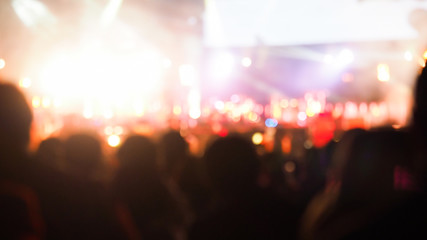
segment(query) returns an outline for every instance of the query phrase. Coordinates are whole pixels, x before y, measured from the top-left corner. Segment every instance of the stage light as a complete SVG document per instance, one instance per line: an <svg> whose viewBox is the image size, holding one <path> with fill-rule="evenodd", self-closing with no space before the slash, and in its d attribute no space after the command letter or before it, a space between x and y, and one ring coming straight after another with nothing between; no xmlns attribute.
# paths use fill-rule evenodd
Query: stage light
<svg viewBox="0 0 427 240"><path fill-rule="evenodd" d="M354 54L351 50L347 49L343 49L338 56L337 61L339 65L347 65L353 62L354 60Z"/></svg>
<svg viewBox="0 0 427 240"><path fill-rule="evenodd" d="M235 67L235 61L234 57L231 53L225 52L215 53L211 60L210 66L211 66L210 72L213 77L218 78L225 78L229 76L232 72L234 67Z"/></svg>
<svg viewBox="0 0 427 240"><path fill-rule="evenodd" d="M241 62L242 66L246 67L247 68L251 66L252 65L252 61L251 58L247 57L244 57Z"/></svg>
<svg viewBox="0 0 427 240"><path fill-rule="evenodd" d="M114 132L114 130L112 126L107 126L106 128L105 126L104 133L106 135L112 135Z"/></svg>
<svg viewBox="0 0 427 240"><path fill-rule="evenodd" d="M377 77L380 82L386 82L390 80L390 76L389 67L387 64L378 64L377 69Z"/></svg>
<svg viewBox="0 0 427 240"><path fill-rule="evenodd" d="M108 138L108 145L112 147L118 147L121 141L121 140L120 136L116 135L110 135Z"/></svg>
<svg viewBox="0 0 427 240"><path fill-rule="evenodd" d="M269 118L267 119L266 119L265 123L266 127L272 128L277 127L278 123L279 122L275 119Z"/></svg>
<svg viewBox="0 0 427 240"><path fill-rule="evenodd" d="M0 58L0 69L3 69L5 66L6 65L5 60Z"/></svg>
<svg viewBox="0 0 427 240"><path fill-rule="evenodd" d="M259 132L257 132L253 134L252 138L252 142L256 145L260 145L262 143L263 139L263 134Z"/></svg>
<svg viewBox="0 0 427 240"><path fill-rule="evenodd" d="M55 19L44 4L36 0L12 0L12 6L15 12L24 25L28 27L33 27L39 24L54 23Z"/></svg>
<svg viewBox="0 0 427 240"><path fill-rule="evenodd" d="M299 112L297 118L298 116L298 120L301 121L305 121L307 118L307 114L304 112Z"/></svg>
<svg viewBox="0 0 427 240"><path fill-rule="evenodd" d="M51 102L50 98L46 97L45 96L42 100L42 107L45 108L49 108L51 106Z"/></svg>
<svg viewBox="0 0 427 240"><path fill-rule="evenodd" d="M32 99L32 104L33 108L37 108L40 107L41 101L40 97L36 96L35 95Z"/></svg>
<svg viewBox="0 0 427 240"><path fill-rule="evenodd" d="M225 110L224 109L225 105L223 101L216 101L214 104L215 109L219 111Z"/></svg>
<svg viewBox="0 0 427 240"><path fill-rule="evenodd" d="M426 61L427 59L427 50L426 50L423 55L423 57Z"/></svg>
<svg viewBox="0 0 427 240"><path fill-rule="evenodd" d="M182 111L181 106L177 105L173 107L173 114L176 115L180 115Z"/></svg>
<svg viewBox="0 0 427 240"><path fill-rule="evenodd" d="M109 119L113 118L114 114L112 110L111 109L107 109L105 110L103 115L105 119Z"/></svg>
<svg viewBox="0 0 427 240"><path fill-rule="evenodd" d="M196 82L197 75L194 66L187 64L183 65L182 64L179 68L179 74L181 82L181 85L186 86L194 86L194 85Z"/></svg>
<svg viewBox="0 0 427 240"><path fill-rule="evenodd" d="M324 63L329 64L333 64L335 60L335 59L332 55L328 54L324 56L323 61Z"/></svg>
<svg viewBox="0 0 427 240"><path fill-rule="evenodd" d="M404 57L406 61L412 61L413 59L413 55L411 51L407 51L404 53Z"/></svg>
<svg viewBox="0 0 427 240"><path fill-rule="evenodd" d="M32 83L31 79L29 78L23 78L23 79L19 81L19 86L22 88L27 88L31 87Z"/></svg>
<svg viewBox="0 0 427 240"><path fill-rule="evenodd" d="M123 0L110 0L104 10L101 16L100 22L103 27L105 27L112 23L114 20L117 14L120 9Z"/></svg>
<svg viewBox="0 0 427 240"><path fill-rule="evenodd" d="M163 61L163 67L166 68L170 68L172 66L172 62L169 58L165 58Z"/></svg>
<svg viewBox="0 0 427 240"><path fill-rule="evenodd" d="M200 103L201 99L200 92L197 90L196 89L192 89L189 93L188 97L189 113L190 118L195 119L196 119L200 118L201 114Z"/></svg>

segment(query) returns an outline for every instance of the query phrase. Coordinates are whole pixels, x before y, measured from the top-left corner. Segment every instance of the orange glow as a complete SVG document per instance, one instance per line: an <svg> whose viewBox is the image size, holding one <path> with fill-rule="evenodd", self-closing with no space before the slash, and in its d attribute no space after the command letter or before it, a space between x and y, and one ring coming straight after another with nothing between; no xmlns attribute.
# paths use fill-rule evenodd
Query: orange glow
<svg viewBox="0 0 427 240"><path fill-rule="evenodd" d="M281 142L281 146L282 152L286 154L290 154L292 149L292 142L290 137L288 136L286 136L282 138Z"/></svg>

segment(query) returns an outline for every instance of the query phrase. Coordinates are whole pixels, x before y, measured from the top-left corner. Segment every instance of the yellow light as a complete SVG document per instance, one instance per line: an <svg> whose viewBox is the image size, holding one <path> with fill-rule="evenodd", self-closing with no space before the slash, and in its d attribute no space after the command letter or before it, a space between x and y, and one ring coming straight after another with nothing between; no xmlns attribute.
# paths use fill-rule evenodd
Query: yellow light
<svg viewBox="0 0 427 240"><path fill-rule="evenodd" d="M382 82L386 82L390 80L390 76L389 67L387 64L378 64L377 69L377 74L378 80Z"/></svg>
<svg viewBox="0 0 427 240"><path fill-rule="evenodd" d="M123 134L124 131L122 127L120 126L116 126L114 129L114 133L117 135L119 135Z"/></svg>
<svg viewBox="0 0 427 240"><path fill-rule="evenodd" d="M5 66L5 60L0 58L0 69L3 69Z"/></svg>
<svg viewBox="0 0 427 240"><path fill-rule="evenodd" d="M180 115L182 111L181 107L177 105L173 107L173 114L176 115Z"/></svg>
<svg viewBox="0 0 427 240"><path fill-rule="evenodd" d="M34 96L32 99L32 105L35 109L36 108L40 107L41 102L40 97Z"/></svg>
<svg viewBox="0 0 427 240"><path fill-rule="evenodd" d="M289 104L287 99L282 99L284 100L281 100L280 104L282 108L286 108L290 105Z"/></svg>
<svg viewBox="0 0 427 240"><path fill-rule="evenodd" d="M112 135L113 133L113 127L109 126L108 126L104 129L104 133L107 135Z"/></svg>
<svg viewBox="0 0 427 240"><path fill-rule="evenodd" d="M31 87L32 83L31 79L29 78L25 78L19 81L19 86L23 88L27 88Z"/></svg>
<svg viewBox="0 0 427 240"><path fill-rule="evenodd" d="M291 99L290 101L290 105L293 109L294 108L298 106L298 100L296 99Z"/></svg>
<svg viewBox="0 0 427 240"><path fill-rule="evenodd" d="M426 61L427 59L427 50L426 50L423 55L423 57Z"/></svg>
<svg viewBox="0 0 427 240"><path fill-rule="evenodd" d="M252 138L252 142L256 145L260 145L262 143L263 139L263 134L259 132L257 132L253 134Z"/></svg>
<svg viewBox="0 0 427 240"><path fill-rule="evenodd" d="M45 97L42 99L42 107L45 108L49 108L51 104L51 100L49 98Z"/></svg>
<svg viewBox="0 0 427 240"><path fill-rule="evenodd" d="M117 135L110 135L108 138L108 145L112 147L116 147L120 144L121 140L119 136Z"/></svg>

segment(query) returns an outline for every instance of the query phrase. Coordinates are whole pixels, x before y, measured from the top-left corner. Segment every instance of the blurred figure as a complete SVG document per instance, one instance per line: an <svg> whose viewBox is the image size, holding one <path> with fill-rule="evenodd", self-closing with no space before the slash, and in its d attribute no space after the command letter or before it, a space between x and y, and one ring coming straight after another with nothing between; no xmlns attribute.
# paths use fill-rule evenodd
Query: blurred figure
<svg viewBox="0 0 427 240"><path fill-rule="evenodd" d="M297 221L289 208L289 205L276 195L270 192L265 191L258 187L257 182L259 171L260 163L254 147L249 141L237 136L229 136L215 141L207 150L205 154L205 158L207 170L214 193L215 205L210 215L196 222L190 233L190 239L293 239Z"/></svg>
<svg viewBox="0 0 427 240"><path fill-rule="evenodd" d="M159 144L159 161L170 187L178 199L181 199L181 205L188 205L189 210L194 213L197 217L203 214L208 200L208 193L206 187L203 169L199 161L190 155L188 143L186 141L177 131L169 131L161 137Z"/></svg>
<svg viewBox="0 0 427 240"><path fill-rule="evenodd" d="M181 239L184 235L182 224L184 221L183 214L175 199L167 187L159 172L157 164L157 153L155 144L146 137L136 135L128 138L119 149L117 155L119 162L119 168L113 184L114 195L120 207L121 211L119 215L123 216L126 211L130 213L131 224L128 219L122 218L122 223L135 238L152 239Z"/></svg>
<svg viewBox="0 0 427 240"><path fill-rule="evenodd" d="M64 143L58 138L52 137L47 139L46 139L41 142L36 153L36 159L46 166L50 167L59 171L64 171L65 169L65 150Z"/></svg>
<svg viewBox="0 0 427 240"><path fill-rule="evenodd" d="M39 202L39 198L30 183L32 183L32 175L33 165L29 159L27 149L29 141L29 135L32 118L32 113L23 95L17 88L12 85L0 82L0 239L42 239L45 233L44 224Z"/></svg>
<svg viewBox="0 0 427 240"><path fill-rule="evenodd" d="M72 175L81 178L94 180L99 175L102 170L102 153L101 144L98 139L88 134L74 134L67 139L64 144L65 149L66 171Z"/></svg>
<svg viewBox="0 0 427 240"><path fill-rule="evenodd" d="M352 130L345 134L337 149L334 158L334 167L324 192L315 197L309 206L302 222L302 239L375 239L379 237L402 238L413 236L414 232L409 231L407 222L414 223L415 215L402 216L400 212L402 203L409 195L405 192L396 190L394 186L395 170L397 166L404 166L411 161L412 155L411 142L407 133L388 129L384 129L376 131L366 132L360 130Z"/></svg>

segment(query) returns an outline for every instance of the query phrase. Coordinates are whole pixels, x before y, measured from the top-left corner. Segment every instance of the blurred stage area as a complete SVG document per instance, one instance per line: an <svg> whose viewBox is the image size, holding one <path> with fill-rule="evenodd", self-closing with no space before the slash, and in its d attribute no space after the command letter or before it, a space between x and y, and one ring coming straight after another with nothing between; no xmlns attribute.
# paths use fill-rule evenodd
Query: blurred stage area
<svg viewBox="0 0 427 240"><path fill-rule="evenodd" d="M266 142L276 128L306 129L313 138L312 144L320 146L332 139L337 131L358 127L367 128L390 125L396 128L406 127L410 119L413 85L419 70L424 67L427 57L427 1L330 0L326 1L232 0L79 0L8 0L0 2L0 77L11 80L22 88L34 110L35 117L34 134L35 141L77 129L95 127L105 138L110 146L118 146L122 136L132 132L150 134L159 129L173 128L180 129L183 135L196 134L212 134L224 135L232 131L254 131L253 142Z"/></svg>

